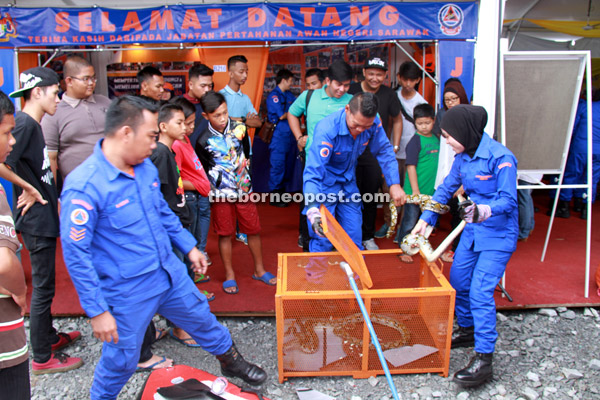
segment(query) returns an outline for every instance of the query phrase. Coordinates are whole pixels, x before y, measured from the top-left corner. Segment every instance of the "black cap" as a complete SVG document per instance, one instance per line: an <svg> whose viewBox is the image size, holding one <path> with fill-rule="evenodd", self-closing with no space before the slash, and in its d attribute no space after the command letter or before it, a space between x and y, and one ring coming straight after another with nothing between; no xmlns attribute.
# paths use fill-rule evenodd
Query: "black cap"
<svg viewBox="0 0 600 400"><path fill-rule="evenodd" d="M54 85L59 83L60 80L58 74L52 69L44 67L34 67L22 72L19 77L21 88L9 94L9 96L14 98L23 96L24 92L32 89L36 87L45 87Z"/></svg>
<svg viewBox="0 0 600 400"><path fill-rule="evenodd" d="M380 69L386 71L388 70L387 63L387 62L379 57L370 57L372 58L367 59L364 65L364 69L375 68Z"/></svg>

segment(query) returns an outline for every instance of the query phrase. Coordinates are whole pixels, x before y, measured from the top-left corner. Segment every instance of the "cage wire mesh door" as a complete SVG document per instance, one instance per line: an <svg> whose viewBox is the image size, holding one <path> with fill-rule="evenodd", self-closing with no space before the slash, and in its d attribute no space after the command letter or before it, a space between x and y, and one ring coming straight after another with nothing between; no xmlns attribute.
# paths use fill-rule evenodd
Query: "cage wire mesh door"
<svg viewBox="0 0 600 400"><path fill-rule="evenodd" d="M398 257L400 250L360 251L330 213L322 210L324 232L339 252L278 254L278 281L276 299L279 382L295 376L317 376L350 375L356 378L367 378L384 372L346 275L338 265L346 260L358 277L357 284L382 348L391 373L438 373L448 375L455 292L436 265L423 259L411 265L401 263Z"/></svg>

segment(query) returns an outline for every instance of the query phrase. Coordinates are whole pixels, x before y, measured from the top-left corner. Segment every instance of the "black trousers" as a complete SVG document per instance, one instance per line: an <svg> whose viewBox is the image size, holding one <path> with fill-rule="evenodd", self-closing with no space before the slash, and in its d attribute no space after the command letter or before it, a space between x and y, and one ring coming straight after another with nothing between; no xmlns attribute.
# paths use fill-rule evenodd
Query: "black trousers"
<svg viewBox="0 0 600 400"><path fill-rule="evenodd" d="M55 293L55 261L57 238L53 238L33 235L23 232L22 236L24 244L30 255L32 271L32 284L33 288L30 311L30 339L34 362L42 363L47 362L51 356L51 345L59 340L57 333L52 324L51 306Z"/></svg>
<svg viewBox="0 0 600 400"><path fill-rule="evenodd" d="M0 369L0 400L29 400L31 397L30 390L29 367L29 359L12 367Z"/></svg>
<svg viewBox="0 0 600 400"><path fill-rule="evenodd" d="M382 175L382 171L378 162L374 155L367 148L358 159L356 170L356 179L358 188L363 198L366 193L374 195L369 202L363 202L362 240L365 241L374 238L377 210L377 204L373 199L378 192L383 182Z"/></svg>

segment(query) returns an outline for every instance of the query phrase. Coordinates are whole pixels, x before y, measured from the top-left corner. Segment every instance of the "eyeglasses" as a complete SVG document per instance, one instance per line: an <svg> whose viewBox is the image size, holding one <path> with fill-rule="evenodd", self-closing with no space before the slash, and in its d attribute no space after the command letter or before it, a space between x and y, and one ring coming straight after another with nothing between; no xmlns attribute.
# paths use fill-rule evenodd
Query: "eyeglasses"
<svg viewBox="0 0 600 400"><path fill-rule="evenodd" d="M444 98L444 102L455 102L459 101L459 97L457 96L453 96L455 97L446 97Z"/></svg>
<svg viewBox="0 0 600 400"><path fill-rule="evenodd" d="M70 78L78 80L84 82L85 84L96 83L97 81L97 80L96 76L85 76L81 78L80 77L70 76Z"/></svg>

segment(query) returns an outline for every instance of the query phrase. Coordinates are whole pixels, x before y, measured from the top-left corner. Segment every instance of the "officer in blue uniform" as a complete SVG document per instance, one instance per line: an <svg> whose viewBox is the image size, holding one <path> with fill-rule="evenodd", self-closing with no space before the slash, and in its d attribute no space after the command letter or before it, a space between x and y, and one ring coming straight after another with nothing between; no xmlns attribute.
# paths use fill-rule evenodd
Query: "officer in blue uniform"
<svg viewBox="0 0 600 400"><path fill-rule="evenodd" d="M105 138L98 142L92 155L68 176L61 196L61 238L65 263L78 293L82 307L91 320L94 335L104 342L101 358L96 368L91 390L91 399L116 399L120 390L135 370L145 330L154 314L158 312L186 331L207 351L218 357L223 374L240 377L250 383L260 383L266 379L266 373L257 366L247 363L236 350L228 330L219 323L209 309L206 298L188 278L185 265L173 254L171 243L188 256L197 272L206 272L206 261L202 253L195 247L196 241L171 210L161 194L157 170L147 158L156 146L157 124L157 106L139 97L123 96L112 103L107 112Z"/></svg>
<svg viewBox="0 0 600 400"><path fill-rule="evenodd" d="M374 94L367 92L355 94L345 107L323 119L316 125L313 138L313 145L310 147L304 172L304 190L306 206L306 214L310 222L311 230L310 252L330 251L334 247L323 235L319 210L319 205L324 204L357 246L362 250L362 202L356 182L355 170L358 158L368 146L373 155L377 158L390 189L390 195L398 207L404 203L407 197L401 187L397 165L392 147L377 115L378 101Z"/></svg>
<svg viewBox="0 0 600 400"><path fill-rule="evenodd" d="M465 208L462 214L467 223L458 246L450 273L450 283L456 291L455 312L459 329L452 337L452 348L475 346L475 355L467 366L454 375L455 382L465 386L477 386L492 377L492 361L495 344L498 335L496 329L496 310L493 296L495 288L504 273L507 263L516 248L518 233L517 179L517 162L514 156L507 148L490 138L484 131L487 120L487 113L483 107L468 105L459 105L447 111L441 124L442 134L457 154L449 174L435 192L433 199L445 205L461 185L474 204ZM426 210L412 232L423 234L427 225L435 225L437 214Z"/></svg>
<svg viewBox="0 0 600 400"><path fill-rule="evenodd" d="M269 144L270 156L270 174L268 183L270 192L284 193L286 180L290 179L297 145L287 119L287 113L290 107L296 98L290 90L293 84L294 76L292 72L286 69L281 69L276 76L276 88L267 96L266 105L268 113L267 118L272 123L277 124L273 134L272 140ZM272 199L271 204L275 206L284 207L289 204L282 201L273 201Z"/></svg>
<svg viewBox="0 0 600 400"><path fill-rule="evenodd" d="M585 99L581 99L578 104L571 141L568 158L563 179L563 184L581 184L586 183L587 179L588 152L587 145L587 129L588 113L587 102ZM592 204L595 200L598 182L600 179L600 90L596 90L593 95L592 102L592 131L593 135L592 164ZM582 213L579 216L583 219L587 219L587 189L561 189L556 214L557 217L567 218L570 216L569 205L570 201L574 197L573 211Z"/></svg>

